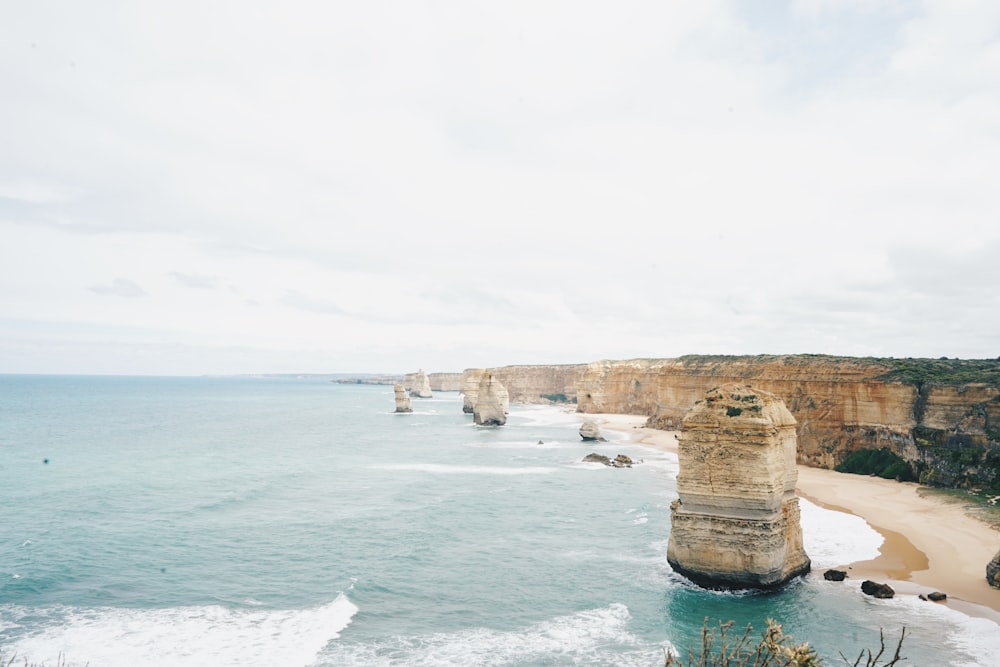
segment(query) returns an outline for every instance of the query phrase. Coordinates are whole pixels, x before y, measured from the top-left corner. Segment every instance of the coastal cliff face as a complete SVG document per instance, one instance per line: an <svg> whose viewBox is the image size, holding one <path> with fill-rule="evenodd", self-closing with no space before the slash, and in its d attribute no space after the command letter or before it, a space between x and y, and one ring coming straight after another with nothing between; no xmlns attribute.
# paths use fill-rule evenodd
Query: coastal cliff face
<svg viewBox="0 0 1000 667"><path fill-rule="evenodd" d="M578 364L576 365L524 365L493 368L488 370L507 388L510 401L514 403L533 403L574 402L581 376L588 365ZM466 379L472 374L483 371L479 369L468 369L463 374Z"/></svg>
<svg viewBox="0 0 1000 667"><path fill-rule="evenodd" d="M795 420L781 400L770 393L733 382L711 390L684 416L679 443L678 501L672 504L672 528L668 546L668 562L677 571L704 586L730 588L774 588L809 570L811 562L804 551L795 486L797 481Z"/></svg>
<svg viewBox="0 0 1000 667"><path fill-rule="evenodd" d="M559 366L512 366L490 369L509 389L511 402L534 403L565 399L578 402L578 412L647 414L650 428L678 429L685 414L707 390L730 382L745 382L781 397L797 421L798 461L809 466L833 468L853 451L887 448L910 464L923 482L943 486L979 486L1000 489L1000 383L893 379L892 372L907 360L897 360L897 367L882 360L802 355L741 357L695 356L667 359L642 359ZM911 360L913 364L946 364L935 360Z"/></svg>
<svg viewBox="0 0 1000 667"><path fill-rule="evenodd" d="M782 397L798 423L798 462L817 467L833 468L851 451L887 448L914 466L922 482L944 486L988 486L1000 484L1000 387L982 383L932 385L883 379L893 368L874 360L793 355L752 357L694 357L596 362L588 366L577 392L579 412L617 412L649 415L649 427L676 430L684 415L705 390L728 382L743 381Z"/></svg>
<svg viewBox="0 0 1000 667"><path fill-rule="evenodd" d="M448 392L457 391L461 391L463 383L463 373L436 372L428 374L428 377L431 390L435 392L440 391Z"/></svg>

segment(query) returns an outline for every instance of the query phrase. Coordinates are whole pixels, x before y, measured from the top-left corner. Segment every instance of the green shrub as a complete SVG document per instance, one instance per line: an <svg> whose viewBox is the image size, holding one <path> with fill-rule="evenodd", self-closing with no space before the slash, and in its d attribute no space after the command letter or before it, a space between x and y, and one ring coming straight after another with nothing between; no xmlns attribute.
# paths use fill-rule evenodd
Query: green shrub
<svg viewBox="0 0 1000 667"><path fill-rule="evenodd" d="M897 479L901 481L915 481L916 479L911 465L887 448L879 449L864 449L852 452L834 469L840 472L868 475L875 475L888 479Z"/></svg>

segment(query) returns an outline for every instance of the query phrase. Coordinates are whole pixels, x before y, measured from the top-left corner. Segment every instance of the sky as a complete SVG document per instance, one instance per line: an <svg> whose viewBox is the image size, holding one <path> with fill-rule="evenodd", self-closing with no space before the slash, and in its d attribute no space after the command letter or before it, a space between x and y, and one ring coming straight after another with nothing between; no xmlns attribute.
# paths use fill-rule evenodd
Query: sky
<svg viewBox="0 0 1000 667"><path fill-rule="evenodd" d="M857 356L994 358L1000 355L1000 2L868 0L542 2L221 2L35 1L0 6L0 373L199 374L458 371L465 368L707 354L827 354Z"/></svg>

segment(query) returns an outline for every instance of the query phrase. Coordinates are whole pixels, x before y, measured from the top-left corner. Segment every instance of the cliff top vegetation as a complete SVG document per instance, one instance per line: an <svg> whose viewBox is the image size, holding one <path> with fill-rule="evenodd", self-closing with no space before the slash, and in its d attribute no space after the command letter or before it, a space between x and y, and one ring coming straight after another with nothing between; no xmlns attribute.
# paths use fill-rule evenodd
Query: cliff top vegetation
<svg viewBox="0 0 1000 667"><path fill-rule="evenodd" d="M706 369L717 364L737 362L766 364L775 363L800 366L820 362L843 364L848 366L881 367L886 370L870 379L916 385L955 385L977 383L1000 386L1000 357L993 359L954 359L943 357L937 359L921 358L850 357L816 354L792 354L787 355L687 355L677 358L685 367L691 369Z"/></svg>

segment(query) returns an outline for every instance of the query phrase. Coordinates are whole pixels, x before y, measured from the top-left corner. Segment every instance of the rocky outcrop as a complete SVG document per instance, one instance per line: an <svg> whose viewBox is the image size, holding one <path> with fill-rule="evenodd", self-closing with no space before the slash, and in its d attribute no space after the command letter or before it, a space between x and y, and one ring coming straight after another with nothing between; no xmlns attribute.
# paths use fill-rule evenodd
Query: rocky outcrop
<svg viewBox="0 0 1000 667"><path fill-rule="evenodd" d="M797 479L795 419L780 399L769 393L740 384L730 384L711 390L684 416L679 443L678 501L672 504L672 524L667 556L672 568L699 584L710 588L775 588L810 570L810 561L803 548L798 501L794 491Z"/></svg>
<svg viewBox="0 0 1000 667"><path fill-rule="evenodd" d="M1000 550L998 552L986 567L986 579L990 586L1000 589Z"/></svg>
<svg viewBox="0 0 1000 667"><path fill-rule="evenodd" d="M621 454L612 459L607 456L596 453L590 453L581 460L585 462L600 463L608 467L623 468L631 468L634 462L631 458L625 455Z"/></svg>
<svg viewBox="0 0 1000 667"><path fill-rule="evenodd" d="M410 399L404 386L401 382L394 385L395 405L395 413L410 413L413 411Z"/></svg>
<svg viewBox="0 0 1000 667"><path fill-rule="evenodd" d="M506 422L506 414L507 392L503 386L492 373L486 372L481 379L478 389L476 402L473 413L474 421L477 425L492 426L503 426Z"/></svg>
<svg viewBox="0 0 1000 667"><path fill-rule="evenodd" d="M594 421L584 421L579 430L579 434L582 440L587 441L598 441L603 442L607 440L602 435L598 426Z"/></svg>
<svg viewBox="0 0 1000 667"><path fill-rule="evenodd" d="M862 583L861 588L862 592L870 596L881 599L890 599L894 597L895 592L893 588L887 584L871 581L873 580L866 580Z"/></svg>
<svg viewBox="0 0 1000 667"><path fill-rule="evenodd" d="M832 581L844 581L847 576L847 572L842 570L832 569L827 569L823 575L825 580Z"/></svg>
<svg viewBox="0 0 1000 667"><path fill-rule="evenodd" d="M413 379L409 389L410 396L418 398L432 398L432 391L428 377L421 368L416 374Z"/></svg>
<svg viewBox="0 0 1000 667"><path fill-rule="evenodd" d="M467 369L463 374L462 390L463 396L463 412L469 414L473 413L478 395L479 385L486 371L485 369Z"/></svg>

